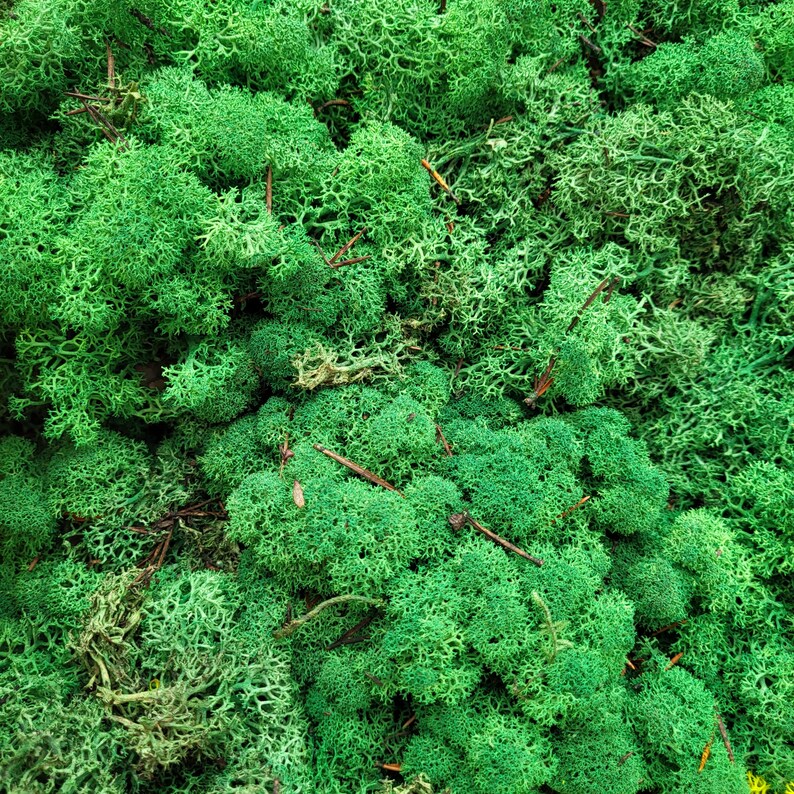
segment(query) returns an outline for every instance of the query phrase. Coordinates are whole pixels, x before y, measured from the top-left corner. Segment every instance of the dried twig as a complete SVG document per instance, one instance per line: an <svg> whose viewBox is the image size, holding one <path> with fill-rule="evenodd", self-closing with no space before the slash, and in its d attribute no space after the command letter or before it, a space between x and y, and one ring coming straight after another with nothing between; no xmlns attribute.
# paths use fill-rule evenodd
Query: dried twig
<svg viewBox="0 0 794 794"><path fill-rule="evenodd" d="M380 764L379 767L384 770L396 772L400 772L401 768L401 764L397 763L391 764Z"/></svg>
<svg viewBox="0 0 794 794"><path fill-rule="evenodd" d="M460 204L460 200L455 195L444 179L433 167L426 159L422 159L421 163L440 187L451 197L456 204Z"/></svg>
<svg viewBox="0 0 794 794"><path fill-rule="evenodd" d="M656 636L671 629L689 622L685 619L663 627L653 632L650 636Z"/></svg>
<svg viewBox="0 0 794 794"><path fill-rule="evenodd" d="M538 399L548 390L554 381L554 378L550 376L556 363L556 356L552 354L546 369L540 378L535 378L532 392L523 402L533 409Z"/></svg>
<svg viewBox="0 0 794 794"><path fill-rule="evenodd" d="M366 671L363 671L364 675L374 682L378 686L384 686L384 682L376 676Z"/></svg>
<svg viewBox="0 0 794 794"><path fill-rule="evenodd" d="M605 289L614 287L619 281L619 276L612 280L608 277L603 280L587 299L579 310L577 314L571 322L566 330L566 334L570 333L578 323L586 310Z"/></svg>
<svg viewBox="0 0 794 794"><path fill-rule="evenodd" d="M468 524L504 548L513 552L539 566L543 566L543 560L534 557L480 524L471 517L467 511L462 511L464 512L451 515L448 520L453 529L459 530Z"/></svg>
<svg viewBox="0 0 794 794"><path fill-rule="evenodd" d="M596 45L587 37L582 34L579 34L578 38L588 47L597 54L601 54L602 52L601 48Z"/></svg>
<svg viewBox="0 0 794 794"><path fill-rule="evenodd" d="M581 22L587 26L591 32L596 33L596 29L587 19L581 12L576 12Z"/></svg>
<svg viewBox="0 0 794 794"><path fill-rule="evenodd" d="M27 572L32 572L36 566L39 560L39 555L36 555L32 561L30 563L27 568Z"/></svg>
<svg viewBox="0 0 794 794"><path fill-rule="evenodd" d="M361 231L356 234L335 253L328 262L328 264L333 266L336 262L350 250L366 232L366 226Z"/></svg>
<svg viewBox="0 0 794 794"><path fill-rule="evenodd" d="M289 435L286 433L284 442L278 445L278 449L280 454L281 463L280 461L279 475L282 476L285 465L295 454L289 447Z"/></svg>
<svg viewBox="0 0 794 794"><path fill-rule="evenodd" d="M665 668L665 670L671 669L674 665L678 663L684 654L682 650L672 657L670 661Z"/></svg>
<svg viewBox="0 0 794 794"><path fill-rule="evenodd" d="M167 30L163 27L156 27L152 20L136 9L130 9L130 14L142 24L151 30L165 36L169 36Z"/></svg>
<svg viewBox="0 0 794 794"><path fill-rule="evenodd" d="M622 766L634 753L633 751L629 751L621 757L618 761L618 766Z"/></svg>
<svg viewBox="0 0 794 794"><path fill-rule="evenodd" d="M326 600L320 603L307 613L298 618L292 619L289 623L274 631L273 635L277 640L288 636L301 626L315 617L321 612L327 608L338 604L356 601L367 603L377 607L382 606L383 601L379 599L374 599L362 596L347 594L348 595L337 596Z"/></svg>
<svg viewBox="0 0 794 794"><path fill-rule="evenodd" d="M325 448L319 444L314 444L313 448L353 471L371 482L391 491L395 492L402 496L404 495L398 491L396 487L364 468L345 458Z"/></svg>
<svg viewBox="0 0 794 794"><path fill-rule="evenodd" d="M562 519L569 515L578 509L591 499L590 494L581 498L576 504L571 507L567 509L557 516L557 519ZM556 519L551 522L552 524L556 523Z"/></svg>
<svg viewBox="0 0 794 794"><path fill-rule="evenodd" d="M86 101L105 102L105 103L113 101L112 98L106 97L100 97L92 95L88 95L78 92L65 91L64 94L71 97Z"/></svg>
<svg viewBox="0 0 794 794"><path fill-rule="evenodd" d="M450 446L443 433L442 429L440 425L436 424L436 430L437 440L441 441L447 456L452 457L453 455Z"/></svg>
<svg viewBox="0 0 794 794"><path fill-rule="evenodd" d="M656 48L658 45L647 37L644 33L636 28L632 24L627 24L627 28L633 32L640 37L641 43L647 46Z"/></svg>
<svg viewBox="0 0 794 794"><path fill-rule="evenodd" d="M555 71L558 67L564 63L568 56L564 56L560 58L547 70L546 75L548 75Z"/></svg>
<svg viewBox="0 0 794 794"><path fill-rule="evenodd" d="M347 100L343 99L333 99L325 102L315 109L315 113L319 113L329 107L336 106L350 106L351 103Z"/></svg>
<svg viewBox="0 0 794 794"><path fill-rule="evenodd" d="M272 166L268 165L267 173L266 178L266 209L268 215L272 214Z"/></svg>
<svg viewBox="0 0 794 794"><path fill-rule="evenodd" d="M722 719L719 713L715 712L718 727L731 763L735 763L734 754Z"/></svg>
<svg viewBox="0 0 794 794"><path fill-rule="evenodd" d="M107 58L107 66L108 84L111 90L115 89L115 60L109 42L106 42Z"/></svg>
<svg viewBox="0 0 794 794"><path fill-rule="evenodd" d="M339 638L327 646L325 650L329 651L345 643L369 625L374 619L376 615L369 615L362 620L350 629L342 634Z"/></svg>
<svg viewBox="0 0 794 794"><path fill-rule="evenodd" d="M362 256L340 261L333 263L333 261L330 265L334 269L347 265L356 264L363 261L370 259L372 255L365 255Z"/></svg>

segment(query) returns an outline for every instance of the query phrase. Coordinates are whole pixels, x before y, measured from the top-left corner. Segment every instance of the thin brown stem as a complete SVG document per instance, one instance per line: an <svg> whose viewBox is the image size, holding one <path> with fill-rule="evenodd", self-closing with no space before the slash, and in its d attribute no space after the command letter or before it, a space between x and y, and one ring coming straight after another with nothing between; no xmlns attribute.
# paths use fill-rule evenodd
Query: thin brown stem
<svg viewBox="0 0 794 794"><path fill-rule="evenodd" d="M330 263L330 266L335 269L343 266L348 265L356 264L363 261L370 259L372 255L366 255L362 256L349 259Z"/></svg>
<svg viewBox="0 0 794 794"><path fill-rule="evenodd" d="M111 90L115 90L115 61L111 47L109 42L106 42L107 60L107 68L108 84Z"/></svg>
<svg viewBox="0 0 794 794"><path fill-rule="evenodd" d="M731 763L735 763L735 758L723 721L719 713L715 712L718 727Z"/></svg>
<svg viewBox="0 0 794 794"><path fill-rule="evenodd" d="M272 214L272 166L268 165L266 180L266 209L268 215Z"/></svg>
<svg viewBox="0 0 794 794"><path fill-rule="evenodd" d="M369 615L362 620L350 629L342 634L338 639L334 641L326 647L326 651L329 651L347 642L370 624L374 619L375 615Z"/></svg>
<svg viewBox="0 0 794 794"><path fill-rule="evenodd" d="M443 433L442 429L440 425L436 424L437 440L441 441L446 454L448 457L452 457L453 455L452 451L448 442Z"/></svg>
<svg viewBox="0 0 794 794"><path fill-rule="evenodd" d="M364 468L353 462L325 448L319 444L314 444L313 447L318 451L322 453L361 476L373 483L378 485L386 489L398 493L401 497L403 494L398 491L396 487Z"/></svg>
<svg viewBox="0 0 794 794"><path fill-rule="evenodd" d="M678 663L685 653L682 651L676 654L672 657L670 661L665 668L665 670L671 669L674 665Z"/></svg>
<svg viewBox="0 0 794 794"><path fill-rule="evenodd" d="M584 312L589 308L599 295L613 283L617 283L617 279L611 279L608 277L603 280L587 299L578 312L566 330L566 334L570 333L573 330L580 320Z"/></svg>
<svg viewBox="0 0 794 794"><path fill-rule="evenodd" d="M453 529L458 530L468 524L502 547L517 554L522 557L528 560L539 567L543 565L543 560L534 557L500 536L480 524L471 517L467 511L451 515L448 520Z"/></svg>
<svg viewBox="0 0 794 794"><path fill-rule="evenodd" d="M366 226L361 231L356 234L335 253L328 262L332 266L351 249L366 232Z"/></svg>
<svg viewBox="0 0 794 794"><path fill-rule="evenodd" d="M596 45L587 37L582 34L579 34L578 38L588 47L597 54L601 54L602 52L601 48Z"/></svg>
<svg viewBox="0 0 794 794"><path fill-rule="evenodd" d="M329 107L336 106L350 106L351 103L347 100L343 99L333 99L325 102L319 106L315 111L319 113Z"/></svg>
<svg viewBox="0 0 794 794"><path fill-rule="evenodd" d="M587 26L591 32L596 33L596 29L587 19L581 12L576 12L581 22Z"/></svg>
<svg viewBox="0 0 794 794"><path fill-rule="evenodd" d="M444 179L433 167L426 159L422 159L421 163L440 187L451 197L456 204L460 204L460 200L456 197L451 189Z"/></svg>

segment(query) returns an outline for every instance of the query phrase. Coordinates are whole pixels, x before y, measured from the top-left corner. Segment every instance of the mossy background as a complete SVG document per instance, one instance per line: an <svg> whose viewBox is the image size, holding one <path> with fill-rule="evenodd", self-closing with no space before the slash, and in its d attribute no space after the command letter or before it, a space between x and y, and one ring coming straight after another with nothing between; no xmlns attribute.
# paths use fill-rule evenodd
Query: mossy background
<svg viewBox="0 0 794 794"><path fill-rule="evenodd" d="M0 790L16 794L53 792L267 794L394 792L472 794L737 794L764 790L783 792L794 777L794 454L794 3L747 0L284 0L0 0ZM461 511L544 562L540 567L447 520ZM318 444L387 480L396 492L370 483L316 450ZM349 596L281 638L278 630L333 596Z"/></svg>

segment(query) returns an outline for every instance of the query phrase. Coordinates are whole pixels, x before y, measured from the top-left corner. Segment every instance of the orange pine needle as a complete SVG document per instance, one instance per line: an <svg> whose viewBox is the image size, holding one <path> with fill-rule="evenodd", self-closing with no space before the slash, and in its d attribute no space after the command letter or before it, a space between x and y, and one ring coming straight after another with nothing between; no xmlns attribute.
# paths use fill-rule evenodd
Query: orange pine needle
<svg viewBox="0 0 794 794"><path fill-rule="evenodd" d="M459 199L454 194L449 186L444 179L433 167L426 159L422 159L421 163L431 176L444 191L458 204L460 203Z"/></svg>
<svg viewBox="0 0 794 794"><path fill-rule="evenodd" d="M684 654L684 652L682 651L674 655L664 670L670 670L674 665L678 663Z"/></svg>
<svg viewBox="0 0 794 794"><path fill-rule="evenodd" d="M381 764L381 768L385 770L396 772L400 772L401 768L401 764L397 763L393 764Z"/></svg>
<svg viewBox="0 0 794 794"><path fill-rule="evenodd" d="M452 457L453 455L450 446L443 433L441 426L437 424L436 427L437 436L437 440L441 441L447 456Z"/></svg>
<svg viewBox="0 0 794 794"><path fill-rule="evenodd" d="M701 756L698 773L702 772L710 756L712 744L714 736L712 735L711 739L708 742L705 747Z"/></svg>

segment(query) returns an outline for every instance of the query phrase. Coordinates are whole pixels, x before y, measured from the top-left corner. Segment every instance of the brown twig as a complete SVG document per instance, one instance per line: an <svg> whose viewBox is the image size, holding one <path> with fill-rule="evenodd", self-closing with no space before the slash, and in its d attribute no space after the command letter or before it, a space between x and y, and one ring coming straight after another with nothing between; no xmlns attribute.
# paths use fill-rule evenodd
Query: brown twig
<svg viewBox="0 0 794 794"><path fill-rule="evenodd" d="M546 75L548 75L555 71L558 67L564 63L567 57L568 56L564 56L560 58L547 70Z"/></svg>
<svg viewBox="0 0 794 794"><path fill-rule="evenodd" d="M507 123L513 120L514 117L512 115L508 115L499 119L494 122L494 126L502 124Z"/></svg>
<svg viewBox="0 0 794 794"><path fill-rule="evenodd" d="M351 249L366 232L366 226L361 231L356 234L335 253L327 263L332 266Z"/></svg>
<svg viewBox="0 0 794 794"><path fill-rule="evenodd" d="M653 47L657 47L658 45L647 37L643 32L637 29L631 24L627 24L627 28L640 37L642 43L647 46Z"/></svg>
<svg viewBox="0 0 794 794"><path fill-rule="evenodd" d="M158 571L163 565L164 559L170 544L173 532L173 528L171 528L166 536L155 548L142 564L143 569L132 582L132 585L142 583L145 587L149 584L154 573Z"/></svg>
<svg viewBox="0 0 794 794"><path fill-rule="evenodd" d="M604 214L613 217L628 218L632 216L630 214L614 211L604 211L603 215Z"/></svg>
<svg viewBox="0 0 794 794"><path fill-rule="evenodd" d="M561 519L566 517L584 505L588 501L592 498L588 495L583 497L574 505L567 509L557 516L557 519ZM556 523L556 519L551 522L552 524Z"/></svg>
<svg viewBox="0 0 794 794"><path fill-rule="evenodd" d="M633 751L629 751L629 752L623 755L618 761L618 766L622 766L634 753Z"/></svg>
<svg viewBox="0 0 794 794"><path fill-rule="evenodd" d="M554 379L551 374L556 363L556 357L552 355L546 369L540 378L534 378L533 391L523 402L531 408L534 408L538 399L548 390L554 381Z"/></svg>
<svg viewBox="0 0 794 794"><path fill-rule="evenodd" d="M339 638L327 646L325 650L329 651L345 643L374 621L375 615L369 615L362 620L350 629L342 634Z"/></svg>
<svg viewBox="0 0 794 794"><path fill-rule="evenodd" d="M329 107L336 106L350 106L351 103L347 100L343 99L333 99L325 102L318 107L315 111L317 113L321 112Z"/></svg>
<svg viewBox="0 0 794 794"><path fill-rule="evenodd" d="M715 712L718 727L731 763L735 763L735 757L722 719L719 713Z"/></svg>
<svg viewBox="0 0 794 794"><path fill-rule="evenodd" d="M611 279L607 277L597 287L586 300L566 330L566 334L570 333L579 322L583 314L602 292L609 287L613 287L619 280L619 278Z"/></svg>
<svg viewBox="0 0 794 794"><path fill-rule="evenodd" d="M416 714L412 714L403 724L401 727L401 730L405 730L409 727L415 722L417 718Z"/></svg>
<svg viewBox="0 0 794 794"><path fill-rule="evenodd" d="M68 111L64 114L67 116L71 116L81 114L88 112L87 106L82 106L82 107Z"/></svg>
<svg viewBox="0 0 794 794"><path fill-rule="evenodd" d="M32 561L30 563L27 568L27 572L32 572L36 566L40 558L37 554Z"/></svg>
<svg viewBox="0 0 794 794"><path fill-rule="evenodd" d="M267 173L266 178L266 209L268 215L272 214L272 166L268 165Z"/></svg>
<svg viewBox="0 0 794 794"><path fill-rule="evenodd" d="M460 204L460 200L455 195L444 179L433 167L426 159L422 159L421 163L440 187L451 197L456 204Z"/></svg>
<svg viewBox="0 0 794 794"><path fill-rule="evenodd" d="M578 38L588 47L597 54L601 54L602 52L601 48L596 45L587 37L582 34L579 34Z"/></svg>
<svg viewBox="0 0 794 794"><path fill-rule="evenodd" d="M581 22L587 26L591 32L596 33L596 29L587 19L581 12L576 12Z"/></svg>
<svg viewBox="0 0 794 794"><path fill-rule="evenodd" d="M73 97L84 101L113 102L112 98L108 97L100 97L92 95L88 95L78 92L65 91L64 94L67 96Z"/></svg>
<svg viewBox="0 0 794 794"><path fill-rule="evenodd" d="M152 20L136 9L130 9L130 14L142 24L151 30L165 36L169 36L167 30L163 27L157 28Z"/></svg>
<svg viewBox="0 0 794 794"><path fill-rule="evenodd" d="M689 622L685 619L663 627L653 632L650 636L656 636L671 629Z"/></svg>
<svg viewBox="0 0 794 794"><path fill-rule="evenodd" d="M401 768L401 764L397 763L391 764L384 764L386 763L377 765L382 769L387 770L387 771L400 772Z"/></svg>
<svg viewBox="0 0 794 794"><path fill-rule="evenodd" d="M626 659L626 663L631 670L635 671L638 669L637 668L627 656Z"/></svg>
<svg viewBox="0 0 794 794"><path fill-rule="evenodd" d="M313 447L318 451L322 453L373 483L378 485L386 489L398 493L401 497L403 494L398 491L396 487L364 468L345 458L325 448L319 444L314 444Z"/></svg>
<svg viewBox="0 0 794 794"><path fill-rule="evenodd" d="M676 654L672 657L670 661L665 668L665 670L671 669L674 665L678 663L684 654L684 652L682 651Z"/></svg>
<svg viewBox="0 0 794 794"><path fill-rule="evenodd" d="M107 64L108 84L111 89L115 89L115 61L110 44L110 43L106 41L107 59Z"/></svg>
<svg viewBox="0 0 794 794"><path fill-rule="evenodd" d="M287 432L284 442L278 445L278 449L280 454L281 463L280 461L279 475L282 476L285 465L294 456L294 452L289 447L289 436Z"/></svg>
<svg viewBox="0 0 794 794"><path fill-rule="evenodd" d="M460 357L457 362L455 368L453 375L453 381L457 378L464 363L464 358Z"/></svg>
<svg viewBox="0 0 794 794"><path fill-rule="evenodd" d="M273 790L273 794L280 794L280 782L278 778L274 778Z"/></svg>
<svg viewBox="0 0 794 794"><path fill-rule="evenodd" d="M372 255L366 255L357 257L332 263L331 262L330 266L335 269L347 265L357 264L358 263L370 259Z"/></svg>
<svg viewBox="0 0 794 794"><path fill-rule="evenodd" d="M543 565L543 560L534 557L513 544L480 524L471 517L467 511L462 511L464 512L451 515L448 520L454 530L459 530L468 524L504 548L515 553L524 558L527 559L539 567Z"/></svg>
<svg viewBox="0 0 794 794"><path fill-rule="evenodd" d="M443 433L442 429L440 425L436 424L436 428L437 440L441 441L444 449L447 456L452 457L453 455L450 446Z"/></svg>
<svg viewBox="0 0 794 794"><path fill-rule="evenodd" d="M366 671L363 671L364 675L374 682L376 685L381 687L384 686L384 682L376 676Z"/></svg>

